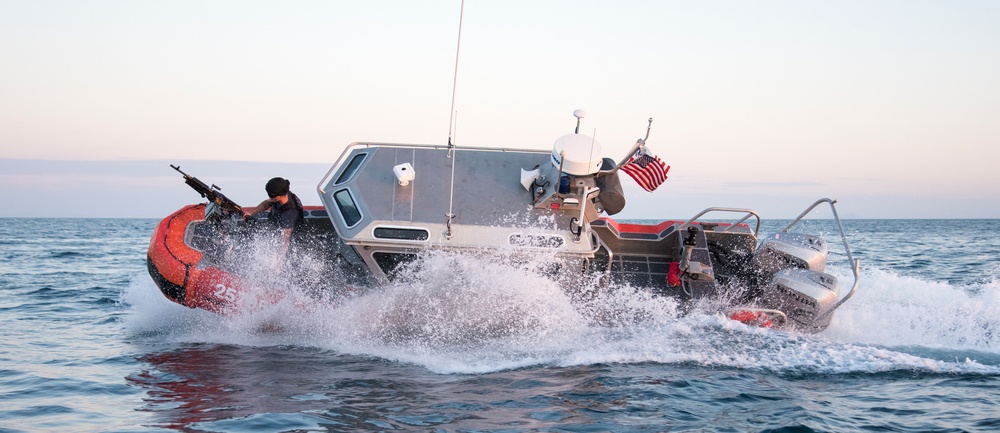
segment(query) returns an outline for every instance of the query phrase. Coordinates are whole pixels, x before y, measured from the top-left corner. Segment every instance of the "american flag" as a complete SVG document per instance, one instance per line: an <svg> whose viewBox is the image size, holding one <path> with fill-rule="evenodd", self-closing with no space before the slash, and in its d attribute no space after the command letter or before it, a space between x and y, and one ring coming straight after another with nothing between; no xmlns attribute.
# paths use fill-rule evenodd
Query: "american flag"
<svg viewBox="0 0 1000 433"><path fill-rule="evenodd" d="M640 148L620 169L630 176L645 190L651 192L654 190L667 179L667 173L670 168L664 162L644 148Z"/></svg>

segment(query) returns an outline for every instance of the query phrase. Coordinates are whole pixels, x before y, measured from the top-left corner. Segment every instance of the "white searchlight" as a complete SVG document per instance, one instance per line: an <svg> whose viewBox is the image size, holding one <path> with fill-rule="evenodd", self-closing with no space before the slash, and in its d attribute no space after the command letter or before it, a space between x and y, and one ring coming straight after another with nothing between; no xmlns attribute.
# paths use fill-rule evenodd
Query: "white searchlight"
<svg viewBox="0 0 1000 433"><path fill-rule="evenodd" d="M415 173L413 168L410 163L403 163L393 167L393 171L396 178L400 186L407 186L409 182L415 180Z"/></svg>

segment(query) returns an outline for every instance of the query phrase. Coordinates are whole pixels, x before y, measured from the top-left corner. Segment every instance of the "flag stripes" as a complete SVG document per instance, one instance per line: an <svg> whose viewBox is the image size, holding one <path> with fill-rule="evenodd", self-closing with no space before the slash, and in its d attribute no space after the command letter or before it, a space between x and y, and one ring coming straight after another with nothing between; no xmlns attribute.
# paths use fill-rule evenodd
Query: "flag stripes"
<svg viewBox="0 0 1000 433"><path fill-rule="evenodd" d="M667 179L667 173L670 167L656 156L641 148L620 169L626 173L631 177L645 190L651 192L654 190Z"/></svg>

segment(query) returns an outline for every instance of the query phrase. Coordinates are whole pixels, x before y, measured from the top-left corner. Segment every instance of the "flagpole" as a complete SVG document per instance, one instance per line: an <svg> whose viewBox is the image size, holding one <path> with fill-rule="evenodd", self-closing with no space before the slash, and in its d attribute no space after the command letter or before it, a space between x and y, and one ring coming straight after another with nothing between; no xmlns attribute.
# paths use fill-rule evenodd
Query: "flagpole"
<svg viewBox="0 0 1000 433"><path fill-rule="evenodd" d="M649 118L648 121L647 130L645 138L639 139L626 155L616 166L610 173L615 173L625 164L631 159L640 148L644 147L645 143L649 136L651 128L652 118Z"/></svg>

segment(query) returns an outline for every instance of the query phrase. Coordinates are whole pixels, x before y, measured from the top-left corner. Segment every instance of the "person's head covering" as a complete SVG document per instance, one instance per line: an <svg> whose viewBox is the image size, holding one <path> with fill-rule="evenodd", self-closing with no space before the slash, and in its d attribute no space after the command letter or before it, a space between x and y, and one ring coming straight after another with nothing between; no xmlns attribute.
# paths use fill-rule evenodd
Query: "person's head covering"
<svg viewBox="0 0 1000 433"><path fill-rule="evenodd" d="M286 179L280 177L276 177L269 180L266 185L265 189L269 197L272 198L279 196L285 195L289 193L290 182Z"/></svg>

